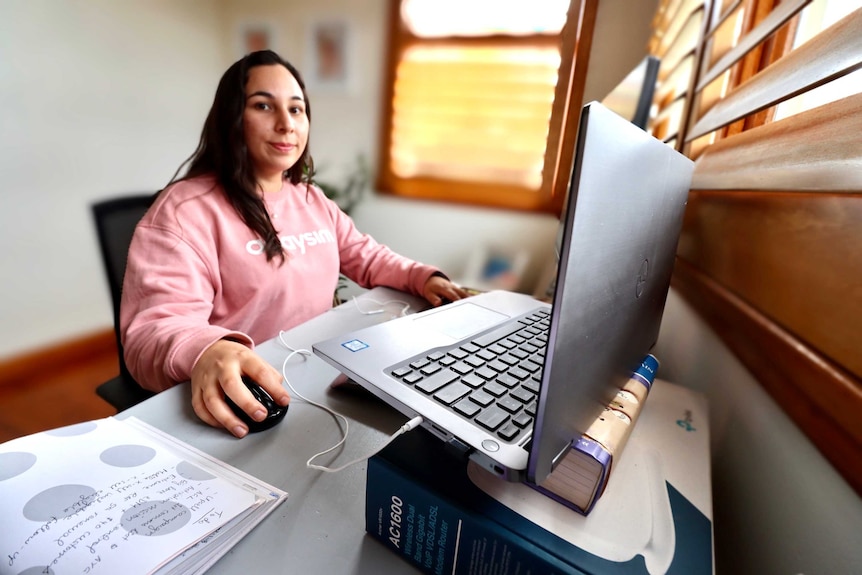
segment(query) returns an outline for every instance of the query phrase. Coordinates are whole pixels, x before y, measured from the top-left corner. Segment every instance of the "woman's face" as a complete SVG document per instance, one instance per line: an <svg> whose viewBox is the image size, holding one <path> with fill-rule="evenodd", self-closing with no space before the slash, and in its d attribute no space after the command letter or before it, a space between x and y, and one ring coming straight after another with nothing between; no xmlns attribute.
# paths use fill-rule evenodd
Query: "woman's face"
<svg viewBox="0 0 862 575"><path fill-rule="evenodd" d="M243 113L244 138L258 184L266 191L276 191L281 189L283 173L295 164L306 147L309 129L309 122L302 90L299 84L290 72L282 65L262 65L250 69L245 92L246 101Z"/></svg>

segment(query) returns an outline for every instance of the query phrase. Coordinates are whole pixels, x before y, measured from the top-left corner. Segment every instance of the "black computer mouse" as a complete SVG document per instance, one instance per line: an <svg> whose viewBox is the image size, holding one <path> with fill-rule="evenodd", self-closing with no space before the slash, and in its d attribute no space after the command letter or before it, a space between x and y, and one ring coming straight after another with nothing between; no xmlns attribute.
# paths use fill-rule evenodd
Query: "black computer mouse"
<svg viewBox="0 0 862 575"><path fill-rule="evenodd" d="M281 421L287 412L289 406L281 406L256 382L249 377L244 375L242 381L252 394L264 407L267 411L267 417L261 421L255 421L225 394L225 401L232 410L248 427L250 433L263 431L272 427Z"/></svg>

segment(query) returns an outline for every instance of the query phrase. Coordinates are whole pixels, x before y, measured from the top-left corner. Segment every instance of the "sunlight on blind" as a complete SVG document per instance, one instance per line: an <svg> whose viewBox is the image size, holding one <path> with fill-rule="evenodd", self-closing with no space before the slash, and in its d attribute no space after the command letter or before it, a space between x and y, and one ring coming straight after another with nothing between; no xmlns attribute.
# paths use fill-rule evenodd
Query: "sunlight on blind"
<svg viewBox="0 0 862 575"><path fill-rule="evenodd" d="M523 0L403 0L401 8L401 17L412 34L419 37L484 36L496 34L515 35L558 34L565 23L569 0L532 0L527 10Z"/></svg>
<svg viewBox="0 0 862 575"><path fill-rule="evenodd" d="M818 87L812 90L778 105L775 113L774 120L785 118L860 92L862 84L862 69ZM794 48L803 44L819 33L855 10L862 9L862 0L815 0L802 12L800 24L794 42Z"/></svg>
<svg viewBox="0 0 862 575"><path fill-rule="evenodd" d="M560 60L559 50L555 48L446 47L414 47L405 52L396 71L391 156L393 174L403 178L428 177L440 179L513 184L537 190L541 187L544 154Z"/></svg>
<svg viewBox="0 0 862 575"><path fill-rule="evenodd" d="M695 69L695 48L699 38L705 10L703 0L664 0L660 5L659 12L653 22L653 36L649 45L652 54L660 59L657 90L653 100L653 105L648 131L655 137L669 143L676 142L685 110L684 98L688 91L692 75Z"/></svg>

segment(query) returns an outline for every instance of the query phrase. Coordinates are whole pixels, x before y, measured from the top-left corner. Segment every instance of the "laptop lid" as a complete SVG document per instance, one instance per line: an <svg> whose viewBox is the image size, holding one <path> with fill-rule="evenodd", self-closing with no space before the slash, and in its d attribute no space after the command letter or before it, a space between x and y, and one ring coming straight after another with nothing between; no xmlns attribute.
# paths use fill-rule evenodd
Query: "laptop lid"
<svg viewBox="0 0 862 575"><path fill-rule="evenodd" d="M657 339L673 266L693 169L692 161L595 101L583 107L565 217L548 345L527 473L527 480L540 485L575 439L581 435L640 364Z"/></svg>

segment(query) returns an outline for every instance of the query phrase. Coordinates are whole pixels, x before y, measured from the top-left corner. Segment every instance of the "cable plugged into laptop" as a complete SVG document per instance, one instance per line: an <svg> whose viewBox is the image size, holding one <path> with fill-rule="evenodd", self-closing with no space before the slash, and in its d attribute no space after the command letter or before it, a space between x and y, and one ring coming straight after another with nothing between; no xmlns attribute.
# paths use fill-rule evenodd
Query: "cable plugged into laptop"
<svg viewBox="0 0 862 575"><path fill-rule="evenodd" d="M381 451L399 436L418 427L423 421L422 416L416 416L403 425L385 442L381 446L371 453L365 456L355 459L336 468L331 468L310 463L316 458L334 449L343 443L347 436L346 430L342 441L331 448L315 455L308 460L306 464L308 468L326 472L339 472L353 465L367 460Z"/></svg>
<svg viewBox="0 0 862 575"><path fill-rule="evenodd" d="M421 416L416 416L403 425L380 447L368 455L354 460L335 468L326 467L312 463L315 459L338 448L344 444L349 434L349 422L346 417L327 406L309 399L298 392L290 382L286 375L286 368L290 359L296 355L308 357L313 354L309 350L292 348L284 339L284 331L279 333L280 342L291 351L284 360L282 364L282 377L293 394L308 403L326 411L344 423L344 432L340 441L331 447L312 456L306 463L307 468L328 472L337 472L355 464L369 459L387 446L399 436L420 426L424 421Z"/></svg>
<svg viewBox="0 0 862 575"><path fill-rule="evenodd" d="M422 424L424 420L421 416L416 416L401 427L400 430L403 434L403 432L411 431L415 429Z"/></svg>

